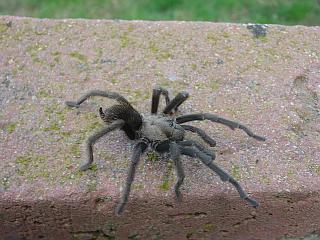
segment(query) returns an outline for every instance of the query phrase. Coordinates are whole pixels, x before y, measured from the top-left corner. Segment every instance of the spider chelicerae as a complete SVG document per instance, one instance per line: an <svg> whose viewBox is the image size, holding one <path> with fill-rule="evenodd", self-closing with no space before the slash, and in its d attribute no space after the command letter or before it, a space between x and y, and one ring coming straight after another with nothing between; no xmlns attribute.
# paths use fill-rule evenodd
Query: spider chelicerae
<svg viewBox="0 0 320 240"><path fill-rule="evenodd" d="M103 128L89 137L86 142L86 148L87 160L79 169L83 171L88 169L93 161L93 144L100 138L110 132L117 129L123 130L129 139L136 140L133 150L131 161L121 199L116 210L116 214L121 214L128 200L137 165L142 155L148 147L159 153L169 153L170 157L173 161L176 169L177 179L174 189L177 200L181 202L181 195L180 188L183 183L185 176L180 157L182 154L193 158L197 158L219 176L222 181L227 181L235 187L241 198L247 201L254 207L258 207L259 203L247 195L247 194L236 180L212 161L215 159L215 154L208 150L195 140L185 139L185 133L188 131L198 134L207 144L213 147L216 143L205 131L197 127L185 124L186 122L207 120L225 125L233 130L237 128L241 129L250 136L260 141L265 141L265 138L255 134L247 127L239 123L208 113L200 113L183 115L176 117L172 114L177 111L179 106L188 98L189 94L183 91L179 93L171 101L167 90L161 87L154 87L151 106L151 115L144 116L134 109L130 103L125 98L119 94L114 92L95 90L89 92L83 96L77 101L67 101L66 105L78 108L88 97L97 96L105 97L116 100L116 104L104 110L100 106L99 113L101 118L106 124ZM164 109L161 114L157 113L161 94L165 97L166 104Z"/></svg>

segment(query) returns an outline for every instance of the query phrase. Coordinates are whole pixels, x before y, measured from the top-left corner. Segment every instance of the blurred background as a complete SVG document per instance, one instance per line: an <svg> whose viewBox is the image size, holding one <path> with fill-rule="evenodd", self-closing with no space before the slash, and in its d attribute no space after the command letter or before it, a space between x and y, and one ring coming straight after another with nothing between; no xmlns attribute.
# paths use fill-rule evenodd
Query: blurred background
<svg viewBox="0 0 320 240"><path fill-rule="evenodd" d="M272 23L290 25L320 25L320 0L0 0L0 15L11 15L26 16L42 18L91 18L124 19L163 20L184 20L201 21L254 23Z"/></svg>

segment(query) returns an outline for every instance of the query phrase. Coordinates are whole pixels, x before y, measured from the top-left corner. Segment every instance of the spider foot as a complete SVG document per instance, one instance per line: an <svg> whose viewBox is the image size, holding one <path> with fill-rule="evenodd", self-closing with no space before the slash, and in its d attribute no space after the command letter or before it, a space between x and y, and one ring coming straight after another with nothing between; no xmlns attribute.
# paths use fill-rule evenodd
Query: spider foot
<svg viewBox="0 0 320 240"><path fill-rule="evenodd" d="M259 203L255 200L249 197L248 197L244 198L244 199L249 202L252 206L256 208L259 207Z"/></svg>
<svg viewBox="0 0 320 240"><path fill-rule="evenodd" d="M176 201L179 203L183 202L182 201L182 195L180 191L176 192L178 191L175 192L176 197Z"/></svg>
<svg viewBox="0 0 320 240"><path fill-rule="evenodd" d="M259 141L266 141L266 138L261 136L255 135L251 137L253 137L253 138Z"/></svg>
<svg viewBox="0 0 320 240"><path fill-rule="evenodd" d="M124 209L124 205L125 207L126 203L121 202L123 203L119 203L116 209L116 215L118 215L118 216L122 214Z"/></svg>
<svg viewBox="0 0 320 240"><path fill-rule="evenodd" d="M81 165L79 169L81 171L85 171L89 169L91 165L91 163L86 163L82 165Z"/></svg>
<svg viewBox="0 0 320 240"><path fill-rule="evenodd" d="M65 104L70 107L74 107L79 108L80 106L80 104L75 103L77 102L71 101L66 101Z"/></svg>

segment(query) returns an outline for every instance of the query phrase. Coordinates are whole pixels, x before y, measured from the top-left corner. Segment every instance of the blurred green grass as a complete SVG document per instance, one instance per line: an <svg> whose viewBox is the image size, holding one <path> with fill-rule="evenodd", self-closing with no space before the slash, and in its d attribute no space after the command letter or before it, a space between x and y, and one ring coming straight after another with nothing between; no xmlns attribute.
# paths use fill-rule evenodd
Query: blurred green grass
<svg viewBox="0 0 320 240"><path fill-rule="evenodd" d="M168 20L183 20L204 21L227 22L242 22L271 23L291 25L301 24L306 25L320 25L320 1L314 0L0 0L0 15L10 15L27 16L43 18L98 18L119 19Z"/></svg>

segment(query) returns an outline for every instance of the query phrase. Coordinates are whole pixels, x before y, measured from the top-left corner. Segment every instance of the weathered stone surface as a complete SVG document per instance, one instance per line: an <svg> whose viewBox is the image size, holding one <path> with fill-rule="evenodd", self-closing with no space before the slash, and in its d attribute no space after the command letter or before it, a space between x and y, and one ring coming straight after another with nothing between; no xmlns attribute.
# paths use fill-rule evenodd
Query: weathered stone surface
<svg viewBox="0 0 320 240"><path fill-rule="evenodd" d="M320 83L320 27L270 25L266 26L188 22L111 21L101 20L45 20L0 16L0 236L5 239L126 239L279 239L286 236L305 236L320 233L320 129L319 105ZM133 142L126 139L123 133L116 131L95 144L95 165L91 170L81 173L77 171L83 156L82 146L85 139L102 124L98 117L98 107L111 105L113 101L100 98L90 99L78 110L66 108L63 101L76 99L90 88L120 92L142 113L149 114L152 87L156 85L167 87L172 95L182 90L188 91L191 97L180 109L181 113L210 112L244 123L258 134L267 137L267 141L262 143L250 138L240 130L233 131L221 125L208 122L194 122L217 140L217 147L210 149L217 152L216 162L235 177L250 194L260 202L261 208L254 209L240 199L232 186L225 183L196 160L184 158L186 178L183 188L183 203L176 203L172 189L176 178L171 164L163 157L156 159L153 155L143 158L139 167L129 203L123 215L118 217L113 213L125 179ZM198 138L191 134L187 137Z"/></svg>

